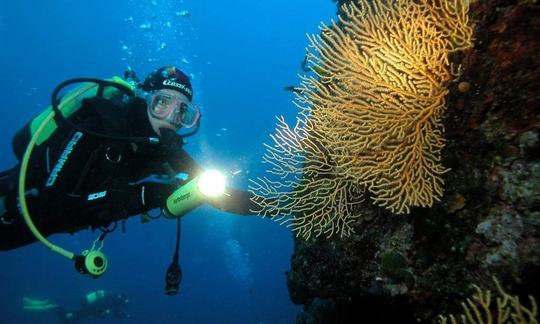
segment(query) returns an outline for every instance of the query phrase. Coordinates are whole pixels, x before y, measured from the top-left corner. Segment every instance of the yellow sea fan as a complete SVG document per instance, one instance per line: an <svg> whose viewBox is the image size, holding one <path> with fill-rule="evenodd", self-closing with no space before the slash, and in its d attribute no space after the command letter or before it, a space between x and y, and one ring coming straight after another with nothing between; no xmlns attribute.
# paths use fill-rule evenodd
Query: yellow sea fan
<svg viewBox="0 0 540 324"><path fill-rule="evenodd" d="M443 195L442 174L447 171L440 163L441 150L444 146L442 119L448 84L458 75L447 59L450 53L471 45L472 29L468 24L466 1L399 1L361 1L343 8L344 18L330 26L323 26L320 35L310 37L312 51L308 57L318 78L303 78L301 88L303 92L298 99L304 116L311 118L318 136L327 138L334 160L347 169L345 173L366 187L372 194L374 202L398 214L408 213L411 206L430 206Z"/></svg>
<svg viewBox="0 0 540 324"><path fill-rule="evenodd" d="M497 292L493 293L489 290L480 288L476 285L473 285L475 292L472 296L461 302L462 314L445 316L441 315L437 317L438 323L445 324L449 323L454 324L495 324L511 323L522 324L538 324L538 310L535 298L531 295L528 296L530 306L528 307L520 301L518 296L508 294L501 286L497 279L494 276L493 279L497 288Z"/></svg>
<svg viewBox="0 0 540 324"><path fill-rule="evenodd" d="M420 0L416 1L396 0L359 0L342 8L343 15L337 24L322 25L320 35L310 36L309 66L315 75L302 77L295 103L300 110L296 127L292 129L280 118L272 146L268 145L264 161L272 165L271 173L278 179L259 178L251 188L261 214L278 218L293 216L293 228L300 226L299 234L307 238L309 232L347 235L350 220L358 215L353 209L361 199L357 194L367 188L375 203L397 214L408 213L413 206L429 207L443 195L442 174L447 171L440 163L444 142L442 121L448 84L458 76L458 70L449 61L450 53L468 48L472 45L472 28L468 20L468 0Z"/></svg>
<svg viewBox="0 0 540 324"><path fill-rule="evenodd" d="M269 164L268 172L278 180L272 180L266 177L251 179L250 190L256 194L252 200L261 208L253 211L292 227L297 236L307 239L312 235L318 236L324 234L328 237L335 235L343 237L350 235L352 231L352 224L358 214L356 210L362 201L361 187L354 180L345 176L337 165L331 161L330 156L320 138L313 135L313 126L309 120L298 119L295 127L291 129L285 122L283 117L278 117L278 126L272 138L275 143L274 147L267 145L267 150L263 158L263 163Z"/></svg>

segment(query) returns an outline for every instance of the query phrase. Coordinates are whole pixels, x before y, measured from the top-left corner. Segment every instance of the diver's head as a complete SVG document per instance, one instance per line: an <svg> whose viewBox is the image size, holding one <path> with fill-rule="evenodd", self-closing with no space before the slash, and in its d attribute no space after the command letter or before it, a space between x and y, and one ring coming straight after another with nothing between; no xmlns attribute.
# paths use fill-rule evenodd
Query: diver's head
<svg viewBox="0 0 540 324"><path fill-rule="evenodd" d="M166 66L158 69L151 73L142 84L141 89L148 93L147 100L147 111L149 120L155 132L160 135L160 128L167 128L176 131L182 127L190 128L196 125L200 116L199 108L191 103L193 94L190 79L181 71L173 66Z"/></svg>

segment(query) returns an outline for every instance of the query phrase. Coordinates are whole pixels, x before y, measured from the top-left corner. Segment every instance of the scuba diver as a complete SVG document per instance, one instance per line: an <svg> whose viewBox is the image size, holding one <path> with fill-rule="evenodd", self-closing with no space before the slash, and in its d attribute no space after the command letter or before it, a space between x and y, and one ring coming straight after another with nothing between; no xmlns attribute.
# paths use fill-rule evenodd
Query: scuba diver
<svg viewBox="0 0 540 324"><path fill-rule="evenodd" d="M154 70L141 84L130 69L124 76L128 81L117 77L117 82L101 81L94 95L81 95L73 100L68 93L58 99L59 85L53 94L54 129L41 136L33 145L39 115L14 136L12 144L14 152L20 163L11 169L0 173L0 250L11 250L40 240L51 249L79 263L76 267L82 273L81 264L89 265L84 259L51 244L44 238L56 233L73 233L88 228L102 230L101 243L105 234L115 229L118 221L159 208L167 215L180 216L181 212L172 212L171 204L193 196L190 192L171 199L171 194L205 171L183 148L184 138L197 132L200 121L200 109L192 103L193 93L191 82L185 74L173 65ZM204 201L219 209L237 214L248 215L253 205L248 192L226 187L223 195L218 198L207 197ZM67 116L57 108L69 100L76 103L73 114ZM102 267L104 261L95 259L93 267ZM34 147L31 155L26 159L28 147ZM148 180L151 175L158 175L158 181ZM178 250L179 228L176 245Z"/></svg>
<svg viewBox="0 0 540 324"><path fill-rule="evenodd" d="M23 310L30 312L43 312L50 311L55 313L58 318L60 323L76 323L84 319L102 319L109 316L113 316L117 320L128 319L130 316L127 310L129 300L123 293L116 294L110 291L102 290L96 290L85 295L81 300L79 308L74 310L68 310L48 300L40 300L27 297L23 297Z"/></svg>

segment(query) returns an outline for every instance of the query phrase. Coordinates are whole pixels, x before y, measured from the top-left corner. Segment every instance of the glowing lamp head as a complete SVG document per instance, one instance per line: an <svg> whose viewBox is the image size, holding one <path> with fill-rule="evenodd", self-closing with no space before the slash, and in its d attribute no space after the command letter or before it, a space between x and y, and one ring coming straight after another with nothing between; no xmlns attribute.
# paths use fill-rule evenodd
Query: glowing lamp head
<svg viewBox="0 0 540 324"><path fill-rule="evenodd" d="M202 194L209 197L216 197L224 193L225 187L225 178L223 174L216 170L210 170L205 172L199 177L198 184L199 189Z"/></svg>

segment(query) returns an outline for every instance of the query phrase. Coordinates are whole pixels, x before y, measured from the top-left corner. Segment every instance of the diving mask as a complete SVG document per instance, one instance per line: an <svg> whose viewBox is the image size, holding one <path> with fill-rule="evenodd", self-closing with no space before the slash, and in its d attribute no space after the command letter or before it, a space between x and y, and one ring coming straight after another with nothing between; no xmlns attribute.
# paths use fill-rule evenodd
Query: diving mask
<svg viewBox="0 0 540 324"><path fill-rule="evenodd" d="M160 90L153 94L149 107L151 115L157 119L165 121L178 128L183 127L190 128L196 125L200 116L200 111L198 107L190 103L185 96L179 94L175 94L175 91L171 90Z"/></svg>

